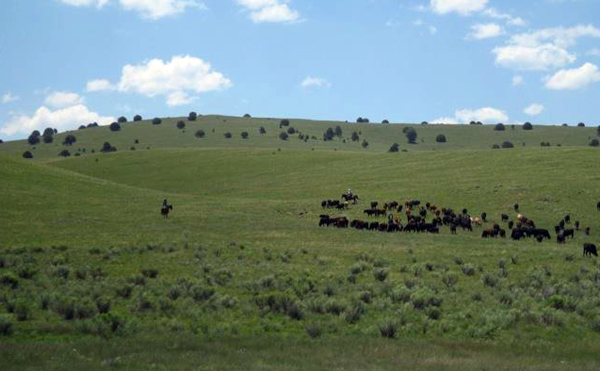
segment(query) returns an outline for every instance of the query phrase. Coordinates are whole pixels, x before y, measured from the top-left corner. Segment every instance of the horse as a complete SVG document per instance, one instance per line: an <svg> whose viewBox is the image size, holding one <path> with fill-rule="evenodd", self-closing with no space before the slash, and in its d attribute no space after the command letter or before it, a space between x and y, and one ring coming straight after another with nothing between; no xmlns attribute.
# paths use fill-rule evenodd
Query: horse
<svg viewBox="0 0 600 371"><path fill-rule="evenodd" d="M170 210L173 210L173 205L166 205L161 208L161 215L166 218L168 218L168 213L169 215Z"/></svg>
<svg viewBox="0 0 600 371"><path fill-rule="evenodd" d="M341 198L342 197L346 202L351 201L355 204L357 204L359 197L356 195L342 194Z"/></svg>

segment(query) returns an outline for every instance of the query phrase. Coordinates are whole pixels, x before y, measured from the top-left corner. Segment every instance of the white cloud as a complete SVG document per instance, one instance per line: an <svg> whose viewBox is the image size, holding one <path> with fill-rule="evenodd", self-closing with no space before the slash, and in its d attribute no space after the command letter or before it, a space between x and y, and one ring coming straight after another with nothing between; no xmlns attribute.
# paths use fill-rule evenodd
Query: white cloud
<svg viewBox="0 0 600 371"><path fill-rule="evenodd" d="M438 31L436 27L432 25L427 24L420 19L414 20L412 24L417 27L422 27L426 28L430 35L435 35L437 32Z"/></svg>
<svg viewBox="0 0 600 371"><path fill-rule="evenodd" d="M522 18L518 17L514 17L509 14L500 12L494 8L488 8L481 12L485 16L489 17L493 19L502 20L506 21L507 24L511 26L524 26L527 24Z"/></svg>
<svg viewBox="0 0 600 371"><path fill-rule="evenodd" d="M488 23L486 24L476 24L471 26L471 31L467 37L469 39L479 40L484 39L490 38L497 37L504 34L505 32L503 28L497 24L493 23Z"/></svg>
<svg viewBox="0 0 600 371"><path fill-rule="evenodd" d="M20 99L21 98L17 96L13 96L11 92L6 92L2 97L2 103L5 104L10 103L16 101Z"/></svg>
<svg viewBox="0 0 600 371"><path fill-rule="evenodd" d="M579 68L569 69L563 69L555 73L552 77L548 77L545 84L546 88L554 90L577 90L596 82L600 82L600 72L597 66L591 63L586 63Z"/></svg>
<svg viewBox="0 0 600 371"><path fill-rule="evenodd" d="M431 121L432 123L455 124L464 124L469 123L472 121L479 121L490 124L501 122L508 122L509 118L507 114L503 111L492 107L484 107L477 109L465 109L455 110L455 117L442 117Z"/></svg>
<svg viewBox="0 0 600 371"><path fill-rule="evenodd" d="M331 87L331 84L326 80L322 78L315 77L311 77L309 76L304 79L301 83L301 87L305 88L316 87Z"/></svg>
<svg viewBox="0 0 600 371"><path fill-rule="evenodd" d="M600 57L600 48L594 48L592 49L590 49L587 53L586 51L586 55Z"/></svg>
<svg viewBox="0 0 600 371"><path fill-rule="evenodd" d="M576 61L576 55L566 50L575 44L579 38L586 37L600 38L600 29L590 25L579 25L577 26L568 28L562 27L542 29L533 32L517 34L511 37L507 45L493 49L493 52L496 56L496 64L502 67L520 70L547 70L553 68L560 68Z"/></svg>
<svg viewBox="0 0 600 371"><path fill-rule="evenodd" d="M525 107L524 113L531 116L536 116L542 113L545 109L546 108L542 105L537 103L534 103L532 104L526 108Z"/></svg>
<svg viewBox="0 0 600 371"><path fill-rule="evenodd" d="M300 18L299 12L289 7L288 4L279 0L237 0L237 3L250 10L250 18L255 23L286 23L298 21Z"/></svg>
<svg viewBox="0 0 600 371"><path fill-rule="evenodd" d="M149 97L161 95L166 96L168 105L178 105L187 104L197 98L188 96L189 92L199 94L219 90L223 90L232 86L232 82L222 74L212 69L211 65L199 58L188 56L175 56L169 61L165 62L160 59L153 59L139 65L127 65L123 67L120 81L114 85L106 80L93 80L88 83L88 89L107 90L102 88L113 88L121 92L133 92Z"/></svg>
<svg viewBox="0 0 600 371"><path fill-rule="evenodd" d="M111 90L115 90L117 88L107 80L103 79L95 79L97 80L92 80L87 83L86 90L89 92L94 92Z"/></svg>
<svg viewBox="0 0 600 371"><path fill-rule="evenodd" d="M47 96L45 100L45 104L53 108L62 108L69 107L85 103L84 102L84 98L79 95L75 93L67 92L53 92L48 96Z"/></svg>
<svg viewBox="0 0 600 371"><path fill-rule="evenodd" d="M523 84L524 82L524 80L522 76L520 75L514 75L512 79L512 86L518 86Z"/></svg>
<svg viewBox="0 0 600 371"><path fill-rule="evenodd" d="M143 18L154 20L169 16L173 16L182 13L188 8L193 8L206 9L205 3L195 0L114 0L119 2L119 3L125 10L138 12ZM61 2L68 5L80 7L89 6L96 6L97 8L101 8L105 5L113 0L59 0Z"/></svg>
<svg viewBox="0 0 600 371"><path fill-rule="evenodd" d="M430 7L435 13L440 14L446 14L454 12L464 16L479 12L485 9L487 4L488 0L430 0Z"/></svg>
<svg viewBox="0 0 600 371"><path fill-rule="evenodd" d="M44 106L40 107L31 117L27 115L19 115L14 117L5 125L0 130L3 135L28 134L34 130L42 130L47 127L55 128L61 131L74 129L80 125L92 122L97 122L100 124L108 124L115 121L114 117L104 117L90 110L84 104L78 104L73 106L59 109L54 111Z"/></svg>

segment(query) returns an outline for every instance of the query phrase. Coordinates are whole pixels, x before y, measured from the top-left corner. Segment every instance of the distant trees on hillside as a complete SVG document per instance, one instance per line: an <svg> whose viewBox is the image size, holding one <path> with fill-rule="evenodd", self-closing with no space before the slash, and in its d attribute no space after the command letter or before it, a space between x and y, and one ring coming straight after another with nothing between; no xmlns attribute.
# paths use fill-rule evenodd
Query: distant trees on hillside
<svg viewBox="0 0 600 371"><path fill-rule="evenodd" d="M86 126L89 128L97 127L100 125L96 122L92 122L94 123L90 123Z"/></svg>
<svg viewBox="0 0 600 371"><path fill-rule="evenodd" d="M154 125L158 125L162 123L162 120L160 118L156 117L152 120L152 124Z"/></svg>
<svg viewBox="0 0 600 371"><path fill-rule="evenodd" d="M81 130L86 129L86 126L84 125L80 125L78 128L78 130Z"/></svg>
<svg viewBox="0 0 600 371"><path fill-rule="evenodd" d="M122 116L118 118L117 122L120 123L126 123L128 121L126 117Z"/></svg>
<svg viewBox="0 0 600 371"><path fill-rule="evenodd" d="M259 133L262 135L266 134L266 130L265 128L261 126L259 130Z"/></svg>
<svg viewBox="0 0 600 371"><path fill-rule="evenodd" d="M116 132L120 130L121 128L119 123L118 122L114 122L109 125L110 132L111 131Z"/></svg>
<svg viewBox="0 0 600 371"><path fill-rule="evenodd" d="M65 149L63 150L59 153L59 156L64 157L69 157L71 155L69 151Z"/></svg>
<svg viewBox="0 0 600 371"><path fill-rule="evenodd" d="M359 134L355 131L354 131L351 136L351 140L354 142L358 142L360 139Z"/></svg>
<svg viewBox="0 0 600 371"><path fill-rule="evenodd" d="M502 148L514 148L514 146L510 141L506 141L502 143Z"/></svg>
<svg viewBox="0 0 600 371"><path fill-rule="evenodd" d="M246 118L251 118L251 115L247 113L246 114L245 113L243 117Z"/></svg>
<svg viewBox="0 0 600 371"><path fill-rule="evenodd" d="M576 126L581 127L585 127L585 124L582 122L581 122Z"/></svg>
<svg viewBox="0 0 600 371"><path fill-rule="evenodd" d="M290 125L290 121L287 119L283 119L280 121L279 128L286 127Z"/></svg>
<svg viewBox="0 0 600 371"><path fill-rule="evenodd" d="M33 158L33 154L29 151L25 151L24 153L23 151L22 157L28 159L29 159Z"/></svg>
<svg viewBox="0 0 600 371"><path fill-rule="evenodd" d="M287 132L288 134L292 135L296 133L296 130L292 127L288 127Z"/></svg>
<svg viewBox="0 0 600 371"><path fill-rule="evenodd" d="M480 121L472 121L468 124L471 125L482 125L484 124Z"/></svg>
<svg viewBox="0 0 600 371"><path fill-rule="evenodd" d="M399 150L399 144L397 143L393 143L389 149L388 152L393 153L398 152Z"/></svg>
<svg viewBox="0 0 600 371"><path fill-rule="evenodd" d="M184 129L185 127L185 122L181 120L179 120L176 125L177 128L180 129Z"/></svg>
<svg viewBox="0 0 600 371"><path fill-rule="evenodd" d="M53 142L53 136L55 133L56 129L50 128L46 128L44 131L42 136L43 142L48 144Z"/></svg>
<svg viewBox="0 0 600 371"><path fill-rule="evenodd" d="M336 126L334 130L334 134L338 137L341 138L343 134L341 127L339 126L340 125Z"/></svg>
<svg viewBox="0 0 600 371"><path fill-rule="evenodd" d="M76 142L76 137L74 135L70 134L66 136L62 144L65 145L71 146L72 144Z"/></svg>
<svg viewBox="0 0 600 371"><path fill-rule="evenodd" d="M232 134L230 132L226 132L225 134L224 132L224 136L227 140L228 139L232 138Z"/></svg>
<svg viewBox="0 0 600 371"><path fill-rule="evenodd" d="M428 125L428 122L427 121L423 121L422 120L421 125Z"/></svg>
<svg viewBox="0 0 600 371"><path fill-rule="evenodd" d="M523 130L532 130L533 128L532 124L529 122L525 122L523 126Z"/></svg>
<svg viewBox="0 0 600 371"><path fill-rule="evenodd" d="M600 136L600 126L598 126L597 131L597 136Z"/></svg>
<svg viewBox="0 0 600 371"><path fill-rule="evenodd" d="M438 134L436 138L436 142L441 143L446 143L446 139L445 135L441 134Z"/></svg>
<svg viewBox="0 0 600 371"><path fill-rule="evenodd" d="M543 147L549 147L551 146L550 142L541 142L540 146L541 145Z"/></svg>
<svg viewBox="0 0 600 371"><path fill-rule="evenodd" d="M201 129L200 129L196 131L194 135L195 135L196 138L203 138L205 136L205 132Z"/></svg>
<svg viewBox="0 0 600 371"><path fill-rule="evenodd" d="M387 119L383 119L385 120L382 120L382 124L389 124L389 121Z"/></svg>
<svg viewBox="0 0 600 371"><path fill-rule="evenodd" d="M404 132L409 144L415 144L418 136L416 131L414 128L410 127Z"/></svg>
<svg viewBox="0 0 600 371"><path fill-rule="evenodd" d="M497 144L493 144L492 147L492 149L500 149L500 146Z"/></svg>
<svg viewBox="0 0 600 371"><path fill-rule="evenodd" d="M197 118L197 113L193 111L188 114L188 121L195 121Z"/></svg>
<svg viewBox="0 0 600 371"><path fill-rule="evenodd" d="M244 139L248 139L249 135L249 133L245 131L241 133L241 137Z"/></svg>
<svg viewBox="0 0 600 371"><path fill-rule="evenodd" d="M368 118L358 117L356 120L357 123L368 123L370 122Z"/></svg>
<svg viewBox="0 0 600 371"><path fill-rule="evenodd" d="M279 134L279 138L282 140L286 141L288 138L288 134L286 132L282 132Z"/></svg>
<svg viewBox="0 0 600 371"><path fill-rule="evenodd" d="M594 138L595 139L592 139L589 145L593 147L598 147L600 145L600 141L598 139Z"/></svg>
<svg viewBox="0 0 600 371"><path fill-rule="evenodd" d="M102 147L100 151L104 153L113 152L117 151L116 147L112 146L109 142L104 142Z"/></svg>
<svg viewBox="0 0 600 371"><path fill-rule="evenodd" d="M331 141L335 137L335 133L333 129L329 127L329 129L328 127L323 135L323 140L326 141Z"/></svg>
<svg viewBox="0 0 600 371"><path fill-rule="evenodd" d="M142 120L142 116L138 114L139 115L135 115L133 119L134 122L137 122Z"/></svg>
<svg viewBox="0 0 600 371"><path fill-rule="evenodd" d="M503 123L499 123L495 125L494 130L497 131L505 131L505 127Z"/></svg>
<svg viewBox="0 0 600 371"><path fill-rule="evenodd" d="M35 145L39 143L40 142L39 135L39 131L35 130L32 134L31 133L27 140L29 145ZM37 131L37 136L36 134Z"/></svg>
<svg viewBox="0 0 600 371"><path fill-rule="evenodd" d="M369 145L368 141L364 140L363 141L361 144L362 147L366 149Z"/></svg>

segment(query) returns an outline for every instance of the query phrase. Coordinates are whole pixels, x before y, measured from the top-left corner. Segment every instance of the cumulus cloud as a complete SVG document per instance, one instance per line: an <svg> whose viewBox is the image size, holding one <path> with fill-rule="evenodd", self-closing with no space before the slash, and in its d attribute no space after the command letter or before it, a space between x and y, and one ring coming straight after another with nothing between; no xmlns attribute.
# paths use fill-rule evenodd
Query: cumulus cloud
<svg viewBox="0 0 600 371"><path fill-rule="evenodd" d="M16 101L20 99L21 98L17 96L13 96L11 92L6 92L2 97L2 103L5 104L10 103Z"/></svg>
<svg viewBox="0 0 600 371"><path fill-rule="evenodd" d="M63 108L77 105L84 104L85 99L76 93L68 92L64 92L56 91L58 92L53 92L45 98L45 104L53 108Z"/></svg>
<svg viewBox="0 0 600 371"><path fill-rule="evenodd" d="M564 67L568 64L575 62L576 58L575 54L571 53L567 50L571 46L575 45L578 39L584 37L589 37L600 38L600 29L590 25L579 25L577 26L568 28L562 27L542 29L532 32L519 34L512 36L506 45L492 49L496 57L495 63L502 67L520 70L545 70Z"/></svg>
<svg viewBox="0 0 600 371"><path fill-rule="evenodd" d="M123 67L120 80L117 84L113 84L106 80L101 79L88 82L87 88L91 91L113 90L136 93L149 97L162 95L167 97L167 105L174 106L188 104L198 97L189 96L189 92L198 94L226 89L232 86L232 82L222 74L212 69L211 65L199 58L188 56L175 56L169 61L165 62L160 59L153 59L138 65L127 65Z"/></svg>
<svg viewBox="0 0 600 371"><path fill-rule="evenodd" d="M469 39L479 40L484 39L490 38L497 37L505 33L504 29L496 23L488 23L486 24L476 24L471 27L471 31L467 37Z"/></svg>
<svg viewBox="0 0 600 371"><path fill-rule="evenodd" d="M518 17L514 17L509 14L500 12L494 8L487 8L480 13L485 16L489 17L493 19L502 20L506 21L507 24L511 26L526 26L527 24L522 18Z"/></svg>
<svg viewBox="0 0 600 371"><path fill-rule="evenodd" d="M547 89L556 90L575 90L583 88L595 82L600 82L600 72L597 66L591 63L586 63L579 68L569 69L563 69L557 72L552 77L547 77L545 85Z"/></svg>
<svg viewBox="0 0 600 371"><path fill-rule="evenodd" d="M237 3L250 11L250 19L255 23L287 23L297 21L300 19L300 15L298 11L290 8L287 3L276 0L237 0Z"/></svg>
<svg viewBox="0 0 600 371"><path fill-rule="evenodd" d="M455 117L443 117L430 121L433 123L456 124L462 124L469 123L472 121L480 121L489 124L501 122L508 122L509 118L507 114L503 111L492 107L484 107L477 109L465 109L455 110Z"/></svg>
<svg viewBox="0 0 600 371"><path fill-rule="evenodd" d="M331 85L328 81L322 78L308 76L302 81L300 85L304 88L317 87L330 87Z"/></svg>
<svg viewBox="0 0 600 371"><path fill-rule="evenodd" d="M101 8L108 3L113 1L119 3L124 10L134 11L144 18L154 20L169 16L173 16L184 12L188 8L195 8L206 9L205 3L195 0L58 0L65 4L79 7L88 6L95 6Z"/></svg>
<svg viewBox="0 0 600 371"><path fill-rule="evenodd" d="M520 75L514 75L512 79L512 86L518 86L523 84L524 82L524 80L522 76Z"/></svg>
<svg viewBox="0 0 600 371"><path fill-rule="evenodd" d="M545 107L543 105L536 103L531 104L531 105L524 109L524 113L530 116L536 116L542 113L545 109Z"/></svg>
<svg viewBox="0 0 600 371"><path fill-rule="evenodd" d="M74 129L80 125L92 122L97 122L100 124L108 124L115 121L114 117L104 117L95 112L91 111L83 104L78 104L74 106L53 110L42 105L32 116L24 115L19 115L13 116L11 120L0 129L0 132L5 135L28 134L34 130L42 130L47 127L55 128L61 131Z"/></svg>
<svg viewBox="0 0 600 371"><path fill-rule="evenodd" d="M483 11L486 7L488 0L430 0L430 7L434 13L440 14L457 13L464 16L472 14L478 12Z"/></svg>

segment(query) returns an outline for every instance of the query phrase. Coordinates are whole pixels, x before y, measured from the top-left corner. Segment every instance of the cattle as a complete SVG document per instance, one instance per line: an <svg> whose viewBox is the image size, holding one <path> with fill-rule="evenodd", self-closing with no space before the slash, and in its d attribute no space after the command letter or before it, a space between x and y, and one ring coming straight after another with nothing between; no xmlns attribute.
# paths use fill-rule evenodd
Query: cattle
<svg viewBox="0 0 600 371"><path fill-rule="evenodd" d="M340 201L338 200L323 200L321 204L322 208L336 208L340 205Z"/></svg>
<svg viewBox="0 0 600 371"><path fill-rule="evenodd" d="M517 241L519 240L525 236L523 229L519 228L514 228L511 233L511 237L512 239Z"/></svg>
<svg viewBox="0 0 600 371"><path fill-rule="evenodd" d="M373 209L377 208L378 204L378 202L374 201L375 202L371 202L371 209Z"/></svg>
<svg viewBox="0 0 600 371"><path fill-rule="evenodd" d="M590 234L590 227L586 227L584 231L585 235L589 236Z"/></svg>
<svg viewBox="0 0 600 371"><path fill-rule="evenodd" d="M560 233L561 229L562 228L558 225L555 225L554 230L555 228L555 233L558 233L556 234Z"/></svg>
<svg viewBox="0 0 600 371"><path fill-rule="evenodd" d="M483 231L481 237L484 238L489 238L496 237L497 235L497 233L495 229L487 229Z"/></svg>
<svg viewBox="0 0 600 371"><path fill-rule="evenodd" d="M560 225L558 226L562 229L564 229L565 225L565 221L563 220L561 220L558 225Z"/></svg>
<svg viewBox="0 0 600 371"><path fill-rule="evenodd" d="M518 203L514 205L514 209L517 213L519 210L519 204Z"/></svg>
<svg viewBox="0 0 600 371"><path fill-rule="evenodd" d="M373 222L369 224L369 230L378 230L379 226L379 223L377 222Z"/></svg>
<svg viewBox="0 0 600 371"><path fill-rule="evenodd" d="M600 202L598 202L597 205L597 210L599 210L600 212Z"/></svg>
<svg viewBox="0 0 600 371"><path fill-rule="evenodd" d="M456 227L457 227L456 224L452 223L451 225L450 223L450 228L451 234L457 234Z"/></svg>
<svg viewBox="0 0 600 371"><path fill-rule="evenodd" d="M566 215L564 218L565 221L568 225L570 222L570 215Z"/></svg>
<svg viewBox="0 0 600 371"><path fill-rule="evenodd" d="M484 211L482 214L481 212L481 219L484 221L482 222L486 222L487 215Z"/></svg>
<svg viewBox="0 0 600 371"><path fill-rule="evenodd" d="M386 223L380 223L378 229L381 232L386 232L388 229L388 224Z"/></svg>
<svg viewBox="0 0 600 371"><path fill-rule="evenodd" d="M580 227L580 223L579 221L575 221L574 225L575 229L575 230L579 231Z"/></svg>
<svg viewBox="0 0 600 371"><path fill-rule="evenodd" d="M551 237L549 231L546 229L535 228L533 232L536 237L540 236L543 238L545 238L550 239Z"/></svg>
<svg viewBox="0 0 600 371"><path fill-rule="evenodd" d="M332 224L333 223L333 219L326 215L321 215L319 223L319 226L328 226Z"/></svg>
<svg viewBox="0 0 600 371"><path fill-rule="evenodd" d="M598 256L597 249L595 245L590 243L584 243L583 248L583 256L589 255L587 256L589 256L593 255L597 257Z"/></svg>
<svg viewBox="0 0 600 371"><path fill-rule="evenodd" d="M465 208L463 208L462 213L464 215L468 214L468 210Z"/></svg>
<svg viewBox="0 0 600 371"><path fill-rule="evenodd" d="M509 220L509 216L506 214L501 214L501 217L502 221L507 222Z"/></svg>
<svg viewBox="0 0 600 371"><path fill-rule="evenodd" d="M543 241L544 237L541 235L537 235L536 238L537 242L541 243Z"/></svg>
<svg viewBox="0 0 600 371"><path fill-rule="evenodd" d="M566 240L564 233L562 231L557 234L557 243L562 244L560 243L564 244Z"/></svg>
<svg viewBox="0 0 600 371"><path fill-rule="evenodd" d="M482 226L482 220L479 218L470 218L471 222L472 223L478 226Z"/></svg>
<svg viewBox="0 0 600 371"><path fill-rule="evenodd" d="M574 229L566 229L563 231L565 238L569 237L574 238Z"/></svg>
<svg viewBox="0 0 600 371"><path fill-rule="evenodd" d="M512 230L514 225L514 222L513 221L509 221L508 224L508 228Z"/></svg>
<svg viewBox="0 0 600 371"><path fill-rule="evenodd" d="M499 232L499 236L502 238L506 238L506 231L503 229L501 229L497 232Z"/></svg>

